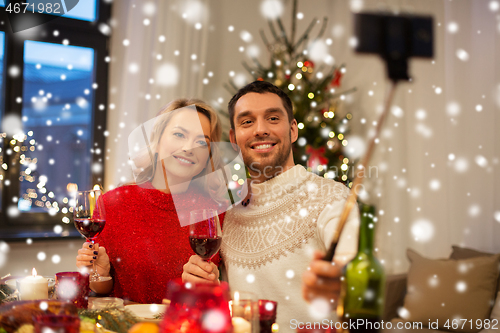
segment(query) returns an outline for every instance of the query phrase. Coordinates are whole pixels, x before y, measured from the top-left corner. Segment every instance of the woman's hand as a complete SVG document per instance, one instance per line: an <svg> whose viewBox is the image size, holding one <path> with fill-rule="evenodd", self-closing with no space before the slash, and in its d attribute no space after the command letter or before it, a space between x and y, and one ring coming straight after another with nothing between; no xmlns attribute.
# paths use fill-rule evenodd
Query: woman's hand
<svg viewBox="0 0 500 333"><path fill-rule="evenodd" d="M82 248L78 250L78 254L76 258L76 266L80 269L88 269L89 273L91 271L93 263L96 262L96 267L97 273L101 276L110 276L110 261L105 248L100 246L96 243L92 245L91 243L85 242L82 246Z"/></svg>
<svg viewBox="0 0 500 333"><path fill-rule="evenodd" d="M183 267L183 271L182 278L183 282L198 283L212 283L219 284L219 271L216 265L212 262L207 262L197 255L194 255L190 257L188 264L187 262Z"/></svg>

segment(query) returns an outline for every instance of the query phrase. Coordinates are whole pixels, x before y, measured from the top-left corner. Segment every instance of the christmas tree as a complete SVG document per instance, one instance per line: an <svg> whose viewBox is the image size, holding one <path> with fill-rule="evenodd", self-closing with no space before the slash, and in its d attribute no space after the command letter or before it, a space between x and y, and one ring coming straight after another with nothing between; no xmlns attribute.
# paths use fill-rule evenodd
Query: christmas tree
<svg viewBox="0 0 500 333"><path fill-rule="evenodd" d="M353 164L343 153L344 147L349 144L345 137L349 130L349 121L353 118L350 113L340 114L339 104L345 99L347 94L354 92L356 88L346 89L341 89L341 80L346 70L344 65L337 66L332 64L333 58L326 54L324 63L319 66L311 59L312 52L320 48L319 53L326 53L322 40L328 21L326 17L321 21L314 18L302 35L295 41L297 13L297 0L293 0L291 34L287 33L282 21L279 17L268 21L272 40L267 39L265 32L261 29L260 34L264 43L270 54L270 60L268 65L264 65L256 58L252 58L252 64L242 62L245 68L255 80L263 80L273 83L287 93L293 104L295 118L298 122L299 136L293 147L294 157L295 162L305 165L309 170L325 177L350 182L347 173L349 166ZM225 87L232 95L239 89L234 82L230 81ZM314 28L320 23L320 29L315 38L311 38Z"/></svg>

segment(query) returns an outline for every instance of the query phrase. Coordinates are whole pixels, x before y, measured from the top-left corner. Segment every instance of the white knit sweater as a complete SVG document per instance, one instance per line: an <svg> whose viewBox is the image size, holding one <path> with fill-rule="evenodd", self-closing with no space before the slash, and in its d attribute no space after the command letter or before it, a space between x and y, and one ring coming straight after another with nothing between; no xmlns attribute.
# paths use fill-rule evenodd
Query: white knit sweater
<svg viewBox="0 0 500 333"><path fill-rule="evenodd" d="M278 302L278 310L277 321L280 327L280 332L295 332L290 323L294 319L299 322L318 321L310 312L309 307L302 297L302 274L309 267L314 249L326 251L330 243L348 194L349 189L341 183L323 178L307 171L299 164L272 179L257 185L252 185L252 199L248 206L239 205L226 213L221 251L227 273L227 277L232 291L249 291L255 293L259 299L270 299ZM349 260L356 254L359 219L359 213L356 208L350 215L337 248L335 259L344 261Z"/></svg>

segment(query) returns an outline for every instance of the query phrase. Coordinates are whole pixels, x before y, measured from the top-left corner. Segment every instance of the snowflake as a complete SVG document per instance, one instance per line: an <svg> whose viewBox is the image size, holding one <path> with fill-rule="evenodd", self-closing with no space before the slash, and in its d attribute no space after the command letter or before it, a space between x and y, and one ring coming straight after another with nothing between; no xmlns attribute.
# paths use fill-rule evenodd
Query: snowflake
<svg viewBox="0 0 500 333"><path fill-rule="evenodd" d="M424 243L429 241L433 238L435 229L434 230L434 226L431 221L424 219L420 219L416 221L415 221L412 226L411 228L411 232L414 237L416 241Z"/></svg>
<svg viewBox="0 0 500 333"><path fill-rule="evenodd" d="M402 307L400 308L398 308L397 312L400 317L404 319L409 319L410 315L410 313L406 308Z"/></svg>
<svg viewBox="0 0 500 333"><path fill-rule="evenodd" d="M246 277L247 284L248 283L250 284L255 282L255 276L253 274L248 274Z"/></svg>
<svg viewBox="0 0 500 333"><path fill-rule="evenodd" d="M455 287L458 292L461 293L465 292L467 290L467 286L466 282L462 281L460 281L456 283Z"/></svg>
<svg viewBox="0 0 500 333"><path fill-rule="evenodd" d="M392 106L391 111L392 114L398 118L399 118L403 117L404 113L402 108L398 106Z"/></svg>
<svg viewBox="0 0 500 333"><path fill-rule="evenodd" d="M10 65L8 72L10 77L14 78L18 77L20 74L20 68L18 66L12 65L11 67Z"/></svg>
<svg viewBox="0 0 500 333"><path fill-rule="evenodd" d="M144 15L149 16L153 16L156 12L156 6L154 2L147 2L143 4L142 10Z"/></svg>
<svg viewBox="0 0 500 333"><path fill-rule="evenodd" d="M324 41L320 39L310 42L308 48L309 58L314 61L317 62L324 61L328 55L328 47Z"/></svg>
<svg viewBox="0 0 500 333"><path fill-rule="evenodd" d="M487 166L488 165L488 161L487 160L484 156L480 155L477 155L475 158L475 160L476 164L483 168Z"/></svg>
<svg viewBox="0 0 500 333"><path fill-rule="evenodd" d="M430 287L434 288L438 286L439 284L439 280L437 276L438 275L435 275L430 278L429 277L428 283Z"/></svg>
<svg viewBox="0 0 500 333"><path fill-rule="evenodd" d="M165 87L174 86L178 84L179 78L179 72L177 67L173 64L169 63L165 63L158 68L155 75L156 81L159 85Z"/></svg>
<svg viewBox="0 0 500 333"><path fill-rule="evenodd" d="M489 4L489 9L494 12L498 11L500 7L500 5L498 1L490 1Z"/></svg>
<svg viewBox="0 0 500 333"><path fill-rule="evenodd" d="M481 207L479 205L475 204L473 205L471 205L468 210L468 213L470 217L475 217L479 215L480 215L481 211Z"/></svg>
<svg viewBox="0 0 500 333"><path fill-rule="evenodd" d="M40 261L44 261L46 258L46 253L44 252L39 252L37 255L37 259Z"/></svg>
<svg viewBox="0 0 500 333"><path fill-rule="evenodd" d="M467 159L462 157L455 159L454 167L455 171L459 173L463 173L467 171L469 167L469 163Z"/></svg>
<svg viewBox="0 0 500 333"><path fill-rule="evenodd" d="M244 41L248 43L252 41L253 40L253 36L248 31L244 30L240 32L240 38Z"/></svg>
<svg viewBox="0 0 500 333"><path fill-rule="evenodd" d="M40 310L44 311L48 309L48 303L44 301L40 302L39 306Z"/></svg>
<svg viewBox="0 0 500 333"><path fill-rule="evenodd" d="M8 135L13 136L18 133L22 132L23 127L21 118L17 115L15 115L11 114L4 117L2 121L2 131Z"/></svg>
<svg viewBox="0 0 500 333"><path fill-rule="evenodd" d="M104 23L100 23L98 26L99 31L104 35L109 36L111 34L111 30L110 26Z"/></svg>
<svg viewBox="0 0 500 333"><path fill-rule="evenodd" d="M251 58L257 58L260 54L260 48L256 45L251 45L247 47L246 51L246 55Z"/></svg>
<svg viewBox="0 0 500 333"><path fill-rule="evenodd" d="M265 18L270 19L276 19L282 16L284 9L284 7L282 1L278 0L265 0L261 2L260 9L261 13Z"/></svg>
<svg viewBox="0 0 500 333"><path fill-rule="evenodd" d="M194 24L200 22L205 22L207 18L209 12L205 5L201 1L195 0L182 1L181 13L183 18L190 23Z"/></svg>
<svg viewBox="0 0 500 333"><path fill-rule="evenodd" d="M466 51L462 49L458 49L456 52L456 56L462 61L464 61L464 62L469 60L469 55Z"/></svg>
<svg viewBox="0 0 500 333"><path fill-rule="evenodd" d="M454 117L459 115L461 110L460 104L457 102L456 102L453 101L448 103L446 109L447 113L450 117Z"/></svg>
<svg viewBox="0 0 500 333"><path fill-rule="evenodd" d="M353 135L346 138L349 143L345 150L345 154L351 159L357 159L363 156L366 150L366 143L364 139L359 136Z"/></svg>
<svg viewBox="0 0 500 333"><path fill-rule="evenodd" d="M315 319L320 319L325 318L330 314L331 310L331 305L329 301L323 298L317 298L312 300L309 306L309 314Z"/></svg>
<svg viewBox="0 0 500 333"><path fill-rule="evenodd" d="M61 261L61 257L58 255L56 254L52 256L51 261L55 264L59 264Z"/></svg>
<svg viewBox="0 0 500 333"><path fill-rule="evenodd" d="M430 181L429 186L432 189L430 190L436 191L440 189L441 185L440 181L436 179L434 179Z"/></svg>
<svg viewBox="0 0 500 333"><path fill-rule="evenodd" d="M457 32L458 32L459 28L458 24L455 22L450 22L447 26L448 33L449 32L453 34Z"/></svg>
<svg viewBox="0 0 500 333"><path fill-rule="evenodd" d="M496 221L500 223L500 211L496 211L494 214L494 217Z"/></svg>

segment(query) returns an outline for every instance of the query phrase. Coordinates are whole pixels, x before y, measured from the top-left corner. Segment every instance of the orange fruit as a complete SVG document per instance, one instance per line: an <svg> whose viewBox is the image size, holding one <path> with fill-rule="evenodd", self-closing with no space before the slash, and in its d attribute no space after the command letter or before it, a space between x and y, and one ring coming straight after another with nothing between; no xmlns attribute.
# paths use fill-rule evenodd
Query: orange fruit
<svg viewBox="0 0 500 333"><path fill-rule="evenodd" d="M144 323L138 323L132 326L128 331L128 333L159 333L159 328L156 324L152 323L142 322Z"/></svg>

